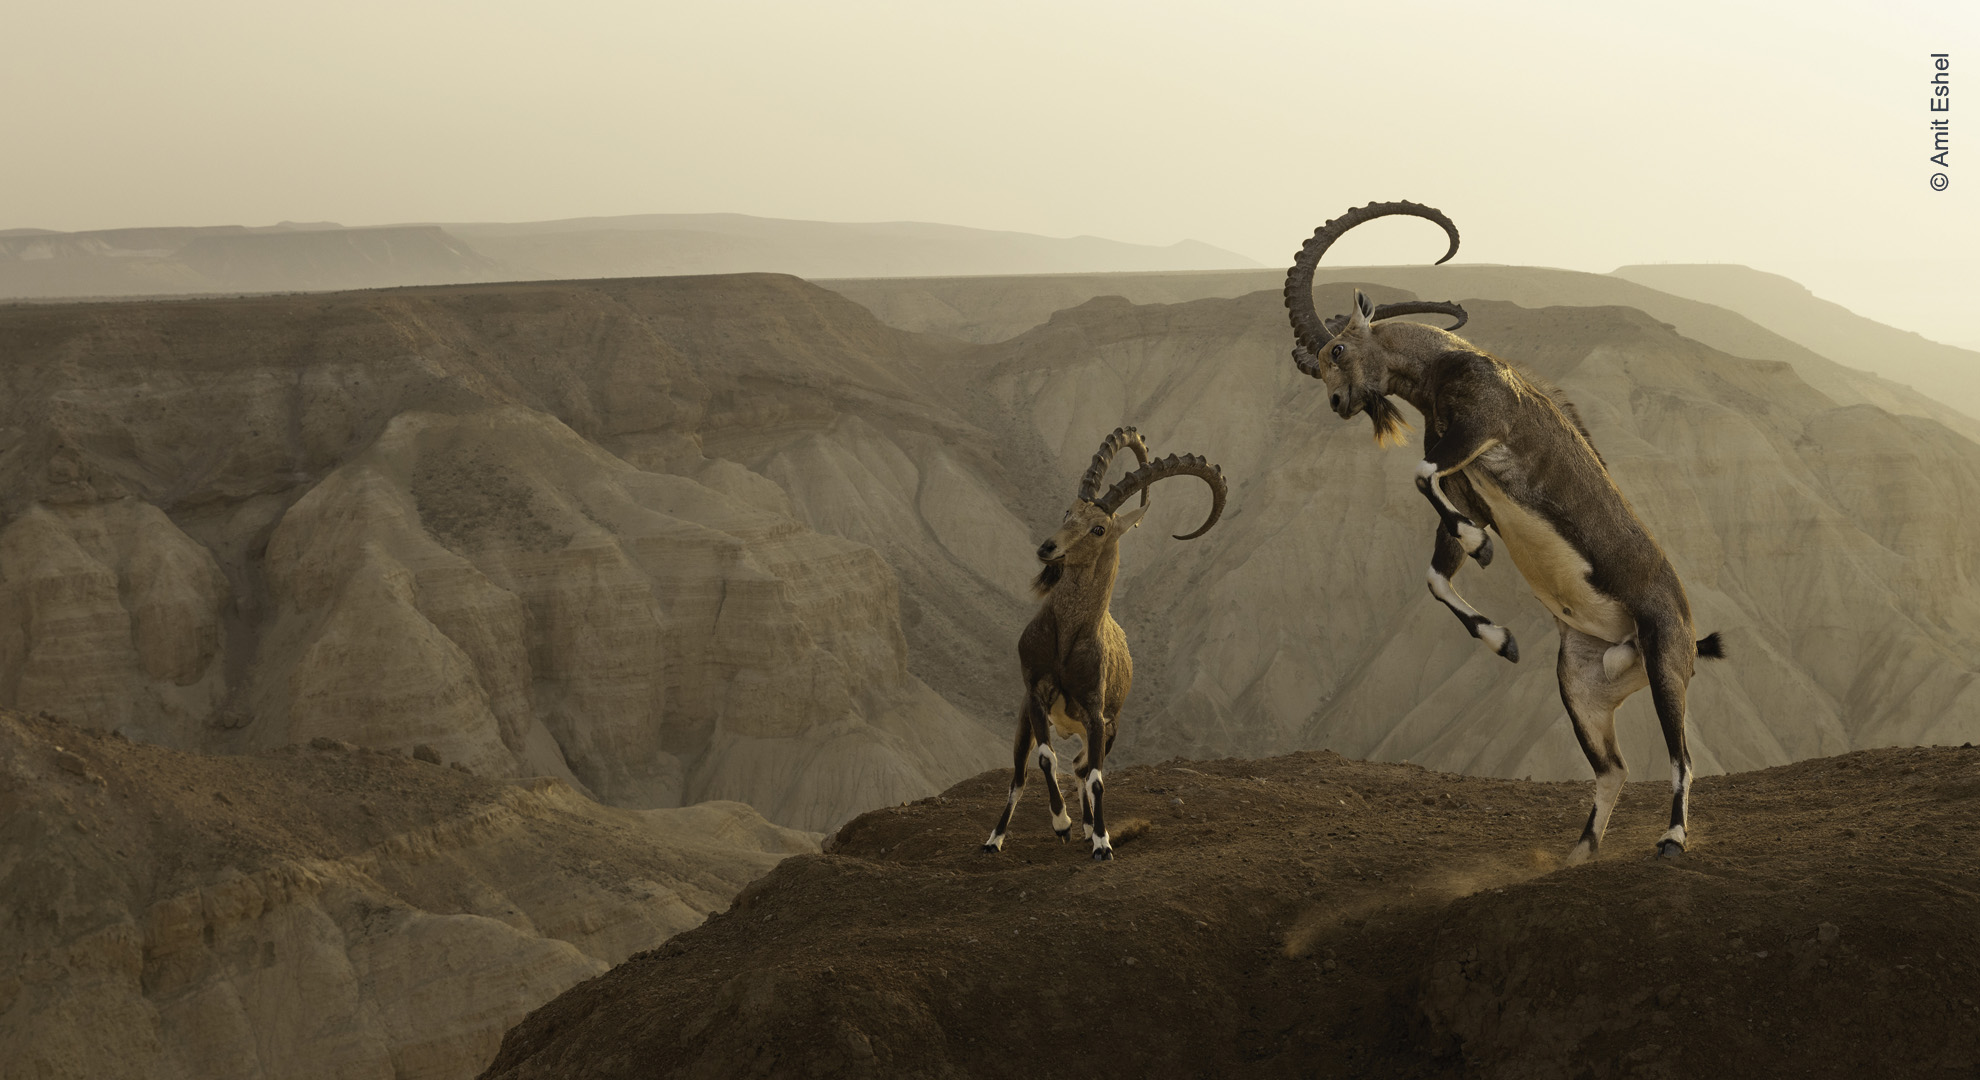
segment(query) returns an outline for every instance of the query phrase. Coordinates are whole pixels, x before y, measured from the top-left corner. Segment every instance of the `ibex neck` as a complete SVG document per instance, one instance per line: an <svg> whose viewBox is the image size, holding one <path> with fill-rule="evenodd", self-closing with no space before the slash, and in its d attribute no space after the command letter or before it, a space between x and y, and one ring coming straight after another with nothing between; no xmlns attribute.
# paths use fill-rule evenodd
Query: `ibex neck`
<svg viewBox="0 0 1980 1080"><path fill-rule="evenodd" d="M1379 324L1376 329L1387 361L1385 393L1403 399L1427 415L1429 387L1428 372L1436 358L1454 349L1472 348L1460 338L1446 331L1419 323L1394 322Z"/></svg>
<svg viewBox="0 0 1980 1080"><path fill-rule="evenodd" d="M1078 567L1068 567L1047 600L1063 628L1081 627L1099 622L1107 613L1118 570L1118 556L1100 559L1096 564Z"/></svg>

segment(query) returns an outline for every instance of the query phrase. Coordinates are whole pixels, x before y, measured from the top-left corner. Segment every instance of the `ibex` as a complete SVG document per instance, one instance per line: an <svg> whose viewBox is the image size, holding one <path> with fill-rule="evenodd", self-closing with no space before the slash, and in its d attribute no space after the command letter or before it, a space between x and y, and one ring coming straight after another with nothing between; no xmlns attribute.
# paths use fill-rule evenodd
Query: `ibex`
<svg viewBox="0 0 1980 1080"><path fill-rule="evenodd" d="M1424 418L1426 449L1415 482L1441 519L1428 579L1430 592L1494 653L1516 663L1520 654L1512 633L1468 605L1451 584L1466 555L1485 567L1494 551L1484 528L1494 529L1537 597L1554 615L1560 639L1556 676L1574 732L1596 775L1594 806L1567 860L1575 864L1596 855L1627 772L1616 736L1613 710L1630 694L1649 686L1672 766L1673 796L1668 829L1657 842L1660 855L1678 855L1685 849L1692 769L1685 739L1686 695L1696 656L1723 657L1718 633L1696 641L1686 593L1666 556L1617 488L1576 412L1557 389L1455 336L1467 317L1456 303L1373 304L1357 290L1352 314L1321 323L1310 293L1315 265L1331 244L1352 227L1375 218L1404 213L1437 222L1449 235L1448 261L1458 250L1458 230L1448 217L1427 205L1370 203L1322 225L1296 255L1284 291L1296 342L1292 358L1302 372L1325 381L1333 409L1344 419L1366 412L1379 442L1402 441L1403 418L1387 394L1412 404ZM1443 313L1458 318L1449 330L1411 322L1382 322L1393 315Z"/></svg>
<svg viewBox="0 0 1980 1080"><path fill-rule="evenodd" d="M1094 456L1059 530L1036 549L1043 567L1033 586L1045 601L1020 637L1018 651L1025 687L1013 749L1014 766L1007 804L981 851L1000 852L1021 795L1033 747L1046 782L1054 831L1064 843L1072 826L1057 780L1057 757L1050 742L1053 731L1066 738L1078 730L1084 741L1073 770L1080 785L1085 835L1091 839L1093 860L1110 860L1114 854L1105 821L1103 769L1132 680L1132 663L1125 634L1108 610L1119 565L1119 540L1142 520L1149 506L1148 486L1172 476L1193 475L1208 483L1214 496L1209 516L1196 531L1175 539L1192 539L1205 533L1219 520L1228 491L1219 468L1194 455L1173 455L1151 462L1144 442L1133 427L1121 427L1108 436ZM1139 465L1103 494L1099 488L1116 454L1124 448L1133 450ZM1140 493L1140 505L1127 513L1116 513L1128 497Z"/></svg>

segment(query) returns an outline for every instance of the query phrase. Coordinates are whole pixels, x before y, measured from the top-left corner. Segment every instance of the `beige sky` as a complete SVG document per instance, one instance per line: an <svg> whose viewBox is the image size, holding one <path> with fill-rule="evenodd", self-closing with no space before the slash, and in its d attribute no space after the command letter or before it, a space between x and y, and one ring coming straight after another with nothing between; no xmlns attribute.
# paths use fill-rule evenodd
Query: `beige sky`
<svg viewBox="0 0 1980 1080"><path fill-rule="evenodd" d="M1980 128L1980 7L1969 0L1623 5L1577 3L802 3L259 3L70 1L9 6L9 61L0 67L0 226L78 229L169 224L522 220L619 213L724 211L823 220L915 220L1160 244L1191 237L1278 264L1321 219L1370 199L1412 198L1444 207L1465 231L1461 261L1527 263L1603 271L1632 262L1735 261L1791 276L1858 311L1946 340L1980 345ZM1948 191L1928 189L1930 52L1952 53L1954 148ZM1341 262L1416 261L1437 245L1404 222L1378 222L1336 248Z"/></svg>

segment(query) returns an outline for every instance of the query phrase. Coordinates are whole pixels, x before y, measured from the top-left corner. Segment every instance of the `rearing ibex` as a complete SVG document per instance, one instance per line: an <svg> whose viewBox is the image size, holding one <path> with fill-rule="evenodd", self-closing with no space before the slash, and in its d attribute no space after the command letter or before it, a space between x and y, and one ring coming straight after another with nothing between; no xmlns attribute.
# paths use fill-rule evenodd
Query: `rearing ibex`
<svg viewBox="0 0 1980 1080"><path fill-rule="evenodd" d="M1176 539L1192 539L1208 531L1221 515L1227 492L1221 469L1192 454L1151 461L1145 444L1133 427L1116 428L1096 452L1060 529L1036 550L1043 567L1033 587L1046 598L1039 612L1022 633L1018 648L1025 686L1014 746L1014 769L1007 805L982 849L985 853L1000 852L1022 791L1033 747L1046 782L1055 831L1064 843L1072 825L1056 778L1057 758L1050 741L1053 728L1063 737L1081 731L1084 745L1073 766L1081 787L1083 818L1095 861L1113 858L1103 807L1103 768L1132 679L1132 662L1124 633L1108 609L1118 569L1120 537L1140 523L1148 508L1147 487L1160 480L1179 475L1195 475L1210 484L1214 499L1208 518L1196 531ZM1124 448L1133 450L1139 466L1101 495L1099 490L1114 456ZM1139 492L1141 504L1132 511L1116 514L1122 504Z"/></svg>
<svg viewBox="0 0 1980 1080"><path fill-rule="evenodd" d="M1334 410L1343 418L1366 412L1380 442L1401 438L1402 416L1386 395L1398 396L1420 410L1426 427L1424 456L1415 481L1441 519L1428 581L1431 593L1496 654L1516 663L1520 654L1512 633L1469 606L1451 584L1466 555L1486 566L1494 553L1484 527L1495 530L1533 591L1555 617L1560 639L1556 676L1575 734L1596 775L1595 803L1568 861L1580 862L1596 854L1627 773L1613 724L1615 708L1634 691L1649 686L1670 756L1674 791L1668 827L1657 847L1668 856L1684 850L1692 769L1685 738L1686 696L1696 657L1725 655L1717 633L1696 642L1686 593L1667 558L1611 479L1576 412L1557 390L1443 329L1411 322L1379 322L1397 314L1444 313L1466 322L1464 310L1451 302L1374 305L1357 290L1353 314L1322 323L1314 311L1311 289L1315 264L1334 241L1357 224L1387 215L1408 214L1434 221L1450 236L1447 261L1459 247L1456 226L1440 211L1405 201L1359 207L1317 229L1289 269L1284 296L1297 342L1292 357L1301 371L1326 382Z"/></svg>

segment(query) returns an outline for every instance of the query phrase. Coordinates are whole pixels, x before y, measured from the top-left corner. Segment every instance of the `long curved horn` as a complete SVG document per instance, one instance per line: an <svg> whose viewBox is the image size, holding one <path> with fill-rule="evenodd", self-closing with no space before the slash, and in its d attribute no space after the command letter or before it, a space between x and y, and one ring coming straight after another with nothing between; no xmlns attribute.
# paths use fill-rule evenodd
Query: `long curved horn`
<svg viewBox="0 0 1980 1080"><path fill-rule="evenodd" d="M1370 323L1394 317L1415 314L1441 314L1453 316L1458 320L1446 331L1454 331L1468 322L1468 315L1462 307L1454 302L1410 301L1376 305L1370 317ZM1345 315L1336 315L1327 319L1323 324L1330 338L1338 335L1345 330L1349 322L1349 317Z"/></svg>
<svg viewBox="0 0 1980 1080"><path fill-rule="evenodd" d="M1445 329L1449 331L1455 331L1465 325L1469 316L1462 307L1454 302L1411 301L1377 305L1371 317L1371 322L1404 315L1441 314L1455 317L1457 321Z"/></svg>
<svg viewBox="0 0 1980 1080"><path fill-rule="evenodd" d="M1133 426L1124 426L1116 429L1104 440L1083 476L1076 497L1088 501L1094 500L1116 454L1123 448L1132 449L1139 465L1146 466L1151 458L1145 442ZM1141 500L1145 506L1149 498L1144 490Z"/></svg>
<svg viewBox="0 0 1980 1080"><path fill-rule="evenodd" d="M1220 518L1227 495L1227 486L1219 467L1194 454L1180 456L1172 454L1164 458L1141 466L1125 476L1093 503L1103 511L1113 514L1130 495L1143 491L1157 481L1173 476L1194 475L1206 481L1213 492L1213 504L1209 516L1199 528L1190 534L1175 536L1180 540L1192 539L1206 533Z"/></svg>
<svg viewBox="0 0 1980 1080"><path fill-rule="evenodd" d="M1445 230L1450 240L1449 250L1436 263L1441 264L1454 256L1459 247L1459 235L1455 224L1442 212L1427 206L1406 201L1372 204L1351 210L1319 227L1297 253L1287 275L1284 295L1296 341L1295 359L1304 371L1308 366L1298 354L1303 351L1308 361L1317 356L1330 335L1324 335L1324 327L1313 306L1311 291L1313 274L1318 262L1331 245L1350 229L1369 220L1399 214L1418 216L1434 222Z"/></svg>

